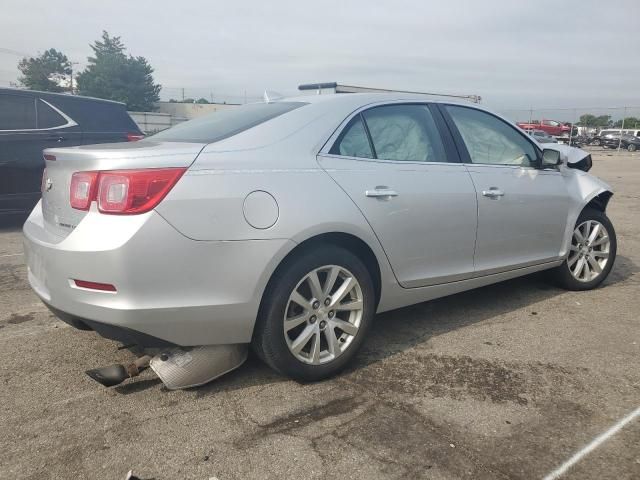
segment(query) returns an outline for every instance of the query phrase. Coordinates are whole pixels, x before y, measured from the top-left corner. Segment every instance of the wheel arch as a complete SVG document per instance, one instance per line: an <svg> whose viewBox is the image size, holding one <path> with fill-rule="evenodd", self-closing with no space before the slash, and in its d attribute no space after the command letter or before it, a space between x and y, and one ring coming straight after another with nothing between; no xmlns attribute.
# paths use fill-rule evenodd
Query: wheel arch
<svg viewBox="0 0 640 480"><path fill-rule="evenodd" d="M588 208L592 208L598 210L602 212L606 212L606 209L610 200L614 193L608 190L606 190L599 193L589 200L583 208L582 210Z"/></svg>
<svg viewBox="0 0 640 480"><path fill-rule="evenodd" d="M376 310L381 297L382 279L382 274L378 258L369 244L354 234L336 231L314 235L300 242L286 254L273 271L264 289L260 303L260 309L261 309L266 296L271 289L274 282L278 279L279 273L283 268L300 255L319 245L333 245L344 248L354 254L363 262L370 274L374 286Z"/></svg>
<svg viewBox="0 0 640 480"><path fill-rule="evenodd" d="M597 180L596 188L587 196L580 195L579 181L573 184L574 188L569 190L572 198L572 206L569 211L562 248L560 252L560 257L564 257L568 254L573 230L576 222L582 212L586 209L591 208L606 213L606 209L613 194L609 186L589 175L587 175L589 181Z"/></svg>

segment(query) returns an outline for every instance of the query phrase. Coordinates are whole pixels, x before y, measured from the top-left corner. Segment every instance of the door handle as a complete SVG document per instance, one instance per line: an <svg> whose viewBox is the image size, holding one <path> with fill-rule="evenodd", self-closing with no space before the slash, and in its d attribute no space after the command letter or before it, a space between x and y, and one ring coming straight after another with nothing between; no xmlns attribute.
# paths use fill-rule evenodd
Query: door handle
<svg viewBox="0 0 640 480"><path fill-rule="evenodd" d="M67 139L63 136L59 135L52 135L45 138L49 141L55 141L59 143L64 141Z"/></svg>
<svg viewBox="0 0 640 480"><path fill-rule="evenodd" d="M385 198L395 197L398 196L398 192L394 190L384 186L378 186L372 190L366 190L364 194L368 197Z"/></svg>
<svg viewBox="0 0 640 480"><path fill-rule="evenodd" d="M482 195L489 198L496 199L505 195L503 191L495 187L490 187L489 190L484 190L482 191Z"/></svg>

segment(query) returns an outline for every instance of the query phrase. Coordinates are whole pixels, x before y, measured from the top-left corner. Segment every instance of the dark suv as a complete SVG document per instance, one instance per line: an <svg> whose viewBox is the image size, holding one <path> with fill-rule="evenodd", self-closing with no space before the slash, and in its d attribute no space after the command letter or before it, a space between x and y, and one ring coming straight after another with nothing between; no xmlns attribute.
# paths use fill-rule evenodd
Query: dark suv
<svg viewBox="0 0 640 480"><path fill-rule="evenodd" d="M143 134L128 114L124 104L106 100L77 96L25 90L0 88L0 216L29 212L40 199L43 165L42 149L54 147L141 140Z"/></svg>
<svg viewBox="0 0 640 480"><path fill-rule="evenodd" d="M621 148L626 149L630 152L633 152L640 148L640 138L635 136L626 134L622 134L622 138L619 133L615 133L606 136L602 138L602 146L606 148L616 149L620 146Z"/></svg>

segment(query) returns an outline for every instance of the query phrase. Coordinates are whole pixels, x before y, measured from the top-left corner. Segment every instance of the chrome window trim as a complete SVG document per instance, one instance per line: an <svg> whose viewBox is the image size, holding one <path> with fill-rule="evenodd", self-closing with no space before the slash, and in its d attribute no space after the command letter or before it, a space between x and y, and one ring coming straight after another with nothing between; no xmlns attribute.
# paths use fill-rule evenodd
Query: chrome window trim
<svg viewBox="0 0 640 480"><path fill-rule="evenodd" d="M561 175L560 170L542 169L537 167L516 165L504 164L472 163L463 163L460 165L463 165L469 169L478 168L499 168L516 169L520 169L528 171L536 171L542 174L546 174Z"/></svg>
<svg viewBox="0 0 640 480"><path fill-rule="evenodd" d="M317 156L324 158L331 158L365 162L374 163L380 163L398 165L447 165L449 166L454 165L462 167L464 164L457 162L427 162L412 160L390 160L347 156L320 152Z"/></svg>
<svg viewBox="0 0 640 480"><path fill-rule="evenodd" d="M45 128L25 129L20 129L4 130L0 129L0 132L6 133L19 132L34 132L47 131L70 128L78 125L73 119L56 107L45 100L38 97L37 100L41 101L53 109L54 111L62 116L66 123L59 126L49 127ZM37 114L37 101L36 103L36 116ZM37 122L37 116L36 119Z"/></svg>

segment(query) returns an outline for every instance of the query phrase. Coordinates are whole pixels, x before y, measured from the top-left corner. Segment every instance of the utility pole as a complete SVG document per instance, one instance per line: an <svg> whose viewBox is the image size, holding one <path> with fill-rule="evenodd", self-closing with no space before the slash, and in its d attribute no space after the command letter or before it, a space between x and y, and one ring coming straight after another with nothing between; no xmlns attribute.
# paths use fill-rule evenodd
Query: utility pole
<svg viewBox="0 0 640 480"><path fill-rule="evenodd" d="M568 145L571 146L571 144L573 136L573 129L576 122L576 111L574 108L572 117L572 121L570 124L570 128L569 141Z"/></svg>
<svg viewBox="0 0 640 480"><path fill-rule="evenodd" d="M79 62L70 62L70 91L71 95L74 95L74 77L73 66L79 64Z"/></svg>
<svg viewBox="0 0 640 480"><path fill-rule="evenodd" d="M182 95L182 102L184 102L185 98L185 89L183 88L181 89Z"/></svg>
<svg viewBox="0 0 640 480"><path fill-rule="evenodd" d="M622 139L623 132L625 120L627 113L627 107L624 107L624 109L621 127L618 146L617 151L620 151Z"/></svg>

